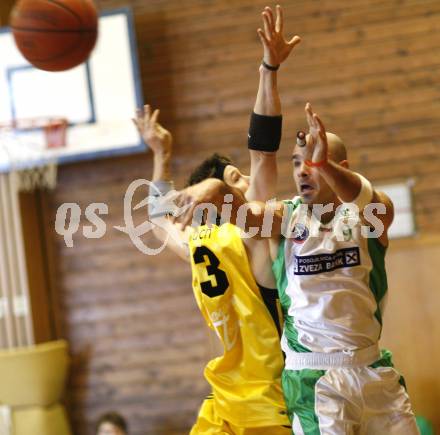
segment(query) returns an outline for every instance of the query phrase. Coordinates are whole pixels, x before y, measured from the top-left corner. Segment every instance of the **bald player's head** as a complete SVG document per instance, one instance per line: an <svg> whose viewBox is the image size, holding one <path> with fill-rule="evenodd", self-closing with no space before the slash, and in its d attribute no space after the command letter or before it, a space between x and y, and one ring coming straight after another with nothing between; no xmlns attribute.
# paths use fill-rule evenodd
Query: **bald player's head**
<svg viewBox="0 0 440 435"><path fill-rule="evenodd" d="M339 136L335 134L330 132L326 132L328 147L329 158L334 161L338 163L342 162L347 160L347 151L345 145ZM307 134L307 141L309 138L309 134Z"/></svg>
<svg viewBox="0 0 440 435"><path fill-rule="evenodd" d="M329 158L334 161L339 163L340 162L347 160L347 152L346 147L340 137L333 133L328 132L326 133L328 144Z"/></svg>

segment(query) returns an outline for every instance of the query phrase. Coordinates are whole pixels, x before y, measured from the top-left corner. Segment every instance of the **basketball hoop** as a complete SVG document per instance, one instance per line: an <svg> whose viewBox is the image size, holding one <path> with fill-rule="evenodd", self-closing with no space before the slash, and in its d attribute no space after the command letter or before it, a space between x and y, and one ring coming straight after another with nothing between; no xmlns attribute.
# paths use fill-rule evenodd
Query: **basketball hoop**
<svg viewBox="0 0 440 435"><path fill-rule="evenodd" d="M54 189L56 185L57 173L57 164L56 153L47 152L66 145L66 133L68 122L62 118L37 118L17 120L7 124L0 125L0 162L4 163L1 167L10 173L14 177L18 191L32 191L36 189Z"/></svg>
<svg viewBox="0 0 440 435"><path fill-rule="evenodd" d="M68 123L66 119L63 118L59 119L54 119L49 121L43 128L45 134L46 140L46 148L58 148L65 147L66 143L66 132Z"/></svg>

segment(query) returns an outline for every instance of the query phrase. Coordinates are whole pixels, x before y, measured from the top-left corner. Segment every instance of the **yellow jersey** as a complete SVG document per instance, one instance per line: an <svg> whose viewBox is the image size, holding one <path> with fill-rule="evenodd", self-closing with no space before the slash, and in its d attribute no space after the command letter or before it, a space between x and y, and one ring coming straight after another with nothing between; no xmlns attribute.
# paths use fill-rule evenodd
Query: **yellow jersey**
<svg viewBox="0 0 440 435"><path fill-rule="evenodd" d="M280 335L281 327L277 311L272 309L276 304L277 292L267 295L269 289L259 288L253 276L245 248L240 236L240 230L232 224L224 224L220 226L202 226L193 232L189 240L194 292L197 303L209 327L215 331L223 345L224 353L209 362L205 369L205 376L213 390L215 410L223 419L237 426L258 427L262 426L289 425L280 383L280 378L284 363L280 345Z"/></svg>

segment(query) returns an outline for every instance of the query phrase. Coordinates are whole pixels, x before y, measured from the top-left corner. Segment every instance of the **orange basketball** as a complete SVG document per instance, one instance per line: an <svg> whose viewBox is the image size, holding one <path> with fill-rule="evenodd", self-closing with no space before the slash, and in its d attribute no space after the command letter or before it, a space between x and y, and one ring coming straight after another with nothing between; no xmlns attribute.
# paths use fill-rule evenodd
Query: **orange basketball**
<svg viewBox="0 0 440 435"><path fill-rule="evenodd" d="M18 0L11 13L10 23L15 41L18 48L24 57L37 68L49 71L62 71L75 67L86 60L96 44L98 22L97 11L92 0Z"/></svg>

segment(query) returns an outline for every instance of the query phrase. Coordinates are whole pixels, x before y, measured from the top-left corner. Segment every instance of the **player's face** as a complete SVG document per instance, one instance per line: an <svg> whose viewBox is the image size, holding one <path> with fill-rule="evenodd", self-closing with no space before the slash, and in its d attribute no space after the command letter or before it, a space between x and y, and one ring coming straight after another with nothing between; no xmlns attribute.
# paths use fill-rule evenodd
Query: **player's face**
<svg viewBox="0 0 440 435"><path fill-rule="evenodd" d="M294 182L295 182L298 194L301 196L302 200L305 204L326 204L334 201L334 193L316 168L309 167L305 163L306 158L305 154L306 148L295 145L292 157Z"/></svg>
<svg viewBox="0 0 440 435"><path fill-rule="evenodd" d="M236 188L245 193L249 188L250 181L250 177L242 174L238 168L232 165L228 165L225 169L224 174L224 179L225 183L232 187Z"/></svg>

